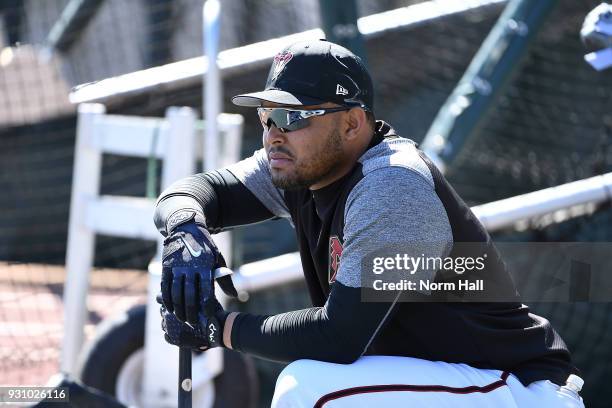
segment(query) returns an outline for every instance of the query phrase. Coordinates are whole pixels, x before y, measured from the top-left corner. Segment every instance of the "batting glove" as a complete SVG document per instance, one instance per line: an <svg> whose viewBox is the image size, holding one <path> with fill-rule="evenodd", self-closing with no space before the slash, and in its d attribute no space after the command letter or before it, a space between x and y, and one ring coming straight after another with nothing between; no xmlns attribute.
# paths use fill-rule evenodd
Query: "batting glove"
<svg viewBox="0 0 612 408"><path fill-rule="evenodd" d="M167 343L181 347L185 347L201 351L216 347L223 345L222 340L223 326L227 314L218 302L216 302L216 313L210 317L206 317L203 313L200 313L197 323L194 325L180 321L175 315L167 310L163 304L160 306L160 313L162 318L161 325ZM159 295L157 299L161 305L161 299Z"/></svg>
<svg viewBox="0 0 612 408"><path fill-rule="evenodd" d="M214 292L214 282L216 278L225 293L232 297L237 295L229 273L223 273L215 275L215 269L226 266L225 261L214 243L208 231L203 226L196 224L189 212L181 217L186 221L177 225L170 231L164 242L162 257L162 269L161 288L162 302L168 312L174 313L179 320L190 323L193 328L200 321L200 312L209 317L214 316L218 304Z"/></svg>

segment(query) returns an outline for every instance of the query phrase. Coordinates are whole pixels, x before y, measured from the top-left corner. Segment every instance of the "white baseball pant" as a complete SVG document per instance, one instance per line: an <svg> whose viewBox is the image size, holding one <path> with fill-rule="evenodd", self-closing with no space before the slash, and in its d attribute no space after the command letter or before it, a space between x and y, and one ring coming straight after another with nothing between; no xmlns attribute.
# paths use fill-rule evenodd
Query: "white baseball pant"
<svg viewBox="0 0 612 408"><path fill-rule="evenodd" d="M475 368L468 365L429 361L415 358L391 356L365 356L350 364L337 364L311 360L298 360L288 365L278 377L271 408L362 408L411 407L462 408L485 407L507 408L526 407L549 408L584 408L582 398L560 392L560 387L549 381L537 381L525 387L514 375L497 370Z"/></svg>

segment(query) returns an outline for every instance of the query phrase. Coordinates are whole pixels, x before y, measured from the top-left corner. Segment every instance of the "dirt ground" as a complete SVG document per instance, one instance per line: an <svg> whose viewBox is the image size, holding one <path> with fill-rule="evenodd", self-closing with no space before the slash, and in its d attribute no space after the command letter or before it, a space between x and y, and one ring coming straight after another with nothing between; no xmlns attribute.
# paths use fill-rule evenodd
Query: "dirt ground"
<svg viewBox="0 0 612 408"><path fill-rule="evenodd" d="M64 327L63 292L65 271L63 267L37 264L18 264L0 263L0 385L44 385L52 375L58 372ZM84 328L87 341L93 337L97 323L108 317L121 313L136 304L145 303L146 295L147 276L145 271L134 270L97 269L92 272L88 297L88 321Z"/></svg>

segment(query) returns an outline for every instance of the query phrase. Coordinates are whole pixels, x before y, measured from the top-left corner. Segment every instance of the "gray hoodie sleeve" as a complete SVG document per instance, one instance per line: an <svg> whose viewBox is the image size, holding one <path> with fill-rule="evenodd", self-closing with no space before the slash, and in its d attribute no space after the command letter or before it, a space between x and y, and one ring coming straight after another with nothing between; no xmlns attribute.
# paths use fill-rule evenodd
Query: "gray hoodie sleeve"
<svg viewBox="0 0 612 408"><path fill-rule="evenodd" d="M265 207L277 217L286 218L290 218L289 211L283 197L283 191L273 185L270 172L268 160L264 149L259 149L250 157L226 168L258 198Z"/></svg>
<svg viewBox="0 0 612 408"><path fill-rule="evenodd" d="M155 209L154 221L161 233L165 235L181 222L195 217L195 221L204 226L211 232L215 233L238 226L258 222L276 217L290 217L283 197L283 193L272 184L267 157L263 148L248 158L225 168L198 174L181 179L174 183L160 195ZM191 218L185 218L181 214L191 214Z"/></svg>
<svg viewBox="0 0 612 408"><path fill-rule="evenodd" d="M347 200L345 211L344 247L336 280L349 287L361 287L361 263L366 256L395 247L400 248L410 256L444 257L451 251L453 242L451 226L442 203L435 192L432 181L421 172L413 169L400 166L384 166L369 172L363 178L352 190Z"/></svg>

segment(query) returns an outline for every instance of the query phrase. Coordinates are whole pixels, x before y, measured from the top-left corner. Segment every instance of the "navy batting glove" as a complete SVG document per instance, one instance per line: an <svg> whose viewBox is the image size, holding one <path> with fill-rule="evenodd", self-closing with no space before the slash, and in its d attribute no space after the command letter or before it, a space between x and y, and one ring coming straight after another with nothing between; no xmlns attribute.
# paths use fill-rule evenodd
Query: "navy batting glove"
<svg viewBox="0 0 612 408"><path fill-rule="evenodd" d="M214 292L215 268L225 267L225 261L219 252L208 231L202 226L195 223L192 217L187 216L184 223L175 225L164 241L164 246L162 256L162 267L161 290L163 304L168 312L174 313L179 320L195 326L200 319L199 314L203 312L207 316L213 316L215 312L217 303ZM228 274L218 278L218 282L225 293L231 296L236 296L236 291Z"/></svg>
<svg viewBox="0 0 612 408"><path fill-rule="evenodd" d="M216 301L216 312L210 318L201 313L199 315L198 322L194 325L180 321L175 315L167 310L162 303L160 308L160 312L162 319L161 324L165 339L168 343L181 347L187 347L196 350L205 350L223 345L222 339L224 322L228 313L224 311L220 304ZM158 295L157 301L161 304L161 299Z"/></svg>

